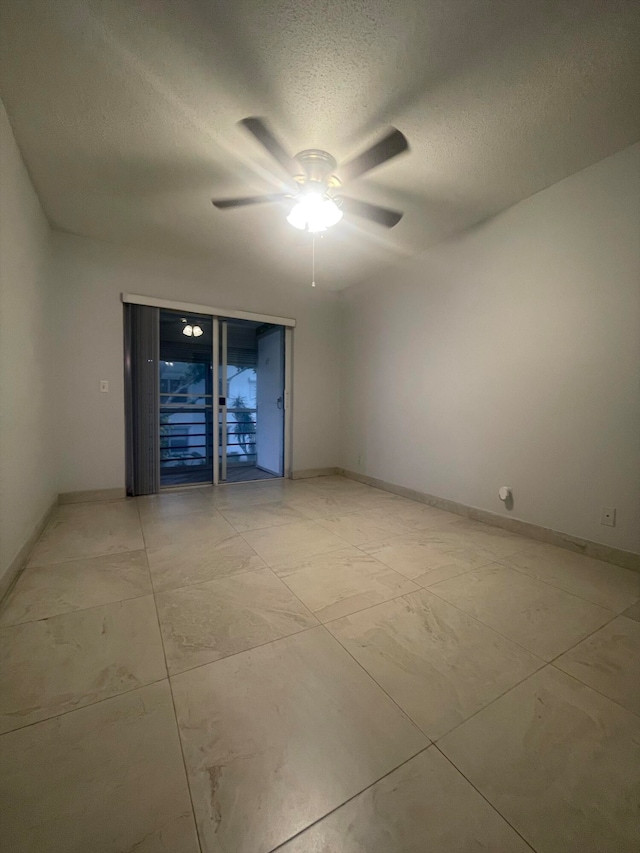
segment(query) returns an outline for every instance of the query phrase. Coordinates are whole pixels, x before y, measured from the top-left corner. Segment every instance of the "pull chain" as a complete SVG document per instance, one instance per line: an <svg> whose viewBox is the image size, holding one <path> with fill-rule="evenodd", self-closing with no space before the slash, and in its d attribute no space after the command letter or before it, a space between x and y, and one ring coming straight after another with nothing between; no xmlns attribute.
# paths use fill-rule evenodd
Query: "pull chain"
<svg viewBox="0 0 640 853"><path fill-rule="evenodd" d="M316 287L315 274L315 244L316 236L313 232L312 239L312 287Z"/></svg>

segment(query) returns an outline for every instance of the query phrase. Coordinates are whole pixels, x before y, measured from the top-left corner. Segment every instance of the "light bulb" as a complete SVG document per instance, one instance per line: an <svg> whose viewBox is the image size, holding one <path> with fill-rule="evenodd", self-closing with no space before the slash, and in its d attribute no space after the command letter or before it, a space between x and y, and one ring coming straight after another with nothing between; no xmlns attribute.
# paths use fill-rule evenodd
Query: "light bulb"
<svg viewBox="0 0 640 853"><path fill-rule="evenodd" d="M203 331L201 327L197 325L193 325L193 335L197 337L203 335Z"/></svg>
<svg viewBox="0 0 640 853"><path fill-rule="evenodd" d="M188 324L183 327L183 334L187 336L192 336L193 334L193 327Z"/></svg>
<svg viewBox="0 0 640 853"><path fill-rule="evenodd" d="M332 199L326 199L323 203L322 208L322 212L325 228L331 227L339 222L343 216L343 212Z"/></svg>
<svg viewBox="0 0 640 853"><path fill-rule="evenodd" d="M303 231L306 227L306 216L304 206L301 202L296 203L287 217L287 221L294 227Z"/></svg>
<svg viewBox="0 0 640 853"><path fill-rule="evenodd" d="M334 225L342 218L342 212L333 200L318 192L309 192L298 201L291 211L287 219L290 224L301 230L307 230L312 233L321 232Z"/></svg>

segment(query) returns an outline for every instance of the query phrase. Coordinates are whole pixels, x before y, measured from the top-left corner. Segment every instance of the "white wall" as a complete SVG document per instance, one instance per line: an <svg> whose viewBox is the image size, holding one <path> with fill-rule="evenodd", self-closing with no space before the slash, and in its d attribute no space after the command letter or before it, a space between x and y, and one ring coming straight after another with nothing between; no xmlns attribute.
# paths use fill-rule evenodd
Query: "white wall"
<svg viewBox="0 0 640 853"><path fill-rule="evenodd" d="M640 145L635 145L533 196L462 237L442 244L362 286L345 291L344 335L347 349L343 393L343 467L432 494L499 513L507 512L496 496L499 485L513 486L515 499L512 516L574 535L629 550L640 551ZM617 527L600 526L600 507L617 507Z"/></svg>
<svg viewBox="0 0 640 853"><path fill-rule="evenodd" d="M51 360L51 333L48 314L47 281L49 242L49 227L18 151L4 107L0 101L0 579L29 538L56 496L55 479L55 440L51 414L49 380L52 374L48 370Z"/></svg>
<svg viewBox="0 0 640 853"><path fill-rule="evenodd" d="M338 296L311 289L307 282L301 282L299 288L280 287L275 281L243 272L242 267L198 266L166 258L152 257L77 236L53 232L54 281L59 339L57 394L61 492L122 487L124 480L123 310L120 298L121 291L219 307L290 317L298 321L294 332L293 443L293 470L335 466L338 458L339 354ZM111 390L106 394L98 391L100 379L108 379Z"/></svg>

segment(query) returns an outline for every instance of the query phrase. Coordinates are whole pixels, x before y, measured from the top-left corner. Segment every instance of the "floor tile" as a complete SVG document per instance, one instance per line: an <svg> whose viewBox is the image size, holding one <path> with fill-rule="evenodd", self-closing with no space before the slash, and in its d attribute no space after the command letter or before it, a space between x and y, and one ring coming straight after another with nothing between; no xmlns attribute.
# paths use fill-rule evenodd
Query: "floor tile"
<svg viewBox="0 0 640 853"><path fill-rule="evenodd" d="M410 502L392 493L378 489L369 487L365 487L365 489L354 491L347 490L343 492L325 492L328 494L335 494L336 497L342 494L345 498L349 497L358 504L358 509L362 510L380 508L399 508L409 503L416 507L422 506L414 502Z"/></svg>
<svg viewBox="0 0 640 853"><path fill-rule="evenodd" d="M426 739L324 628L320 627L173 677L173 689L188 774L204 853L266 853L408 759L428 744Z"/></svg>
<svg viewBox="0 0 640 853"><path fill-rule="evenodd" d="M436 531L425 531L396 537L380 542L362 545L362 549L395 570L425 586L463 573L491 562L491 558L483 551L469 547L463 534L452 533L447 530L440 529Z"/></svg>
<svg viewBox="0 0 640 853"><path fill-rule="evenodd" d="M226 538L212 542L205 538L201 540L196 537L191 540L147 549L148 560L154 589L158 592L224 577L265 568L266 564L245 541L242 537L234 533Z"/></svg>
<svg viewBox="0 0 640 853"><path fill-rule="evenodd" d="M531 853L531 849L489 804L477 792L438 750L432 746L413 758L303 833L278 849L278 853L481 853L488 850L497 853Z"/></svg>
<svg viewBox="0 0 640 853"><path fill-rule="evenodd" d="M338 491L343 492L358 492L363 493L367 491L381 491L354 480L338 475L327 475L306 479L305 482L315 489L334 492Z"/></svg>
<svg viewBox="0 0 640 853"><path fill-rule="evenodd" d="M0 731L9 731L167 677L155 607L152 595L93 608L59 615L46 620L21 624L0 629Z"/></svg>
<svg viewBox="0 0 640 853"><path fill-rule="evenodd" d="M216 487L211 487L206 496L210 506L220 509L248 506L267 502L274 499L274 495L278 492L274 489L275 483L282 483L281 479L271 481L262 481L240 484L223 484Z"/></svg>
<svg viewBox="0 0 640 853"><path fill-rule="evenodd" d="M418 589L415 584L353 546L310 558L284 569L275 569L277 573L293 591L321 621L325 622Z"/></svg>
<svg viewBox="0 0 640 853"><path fill-rule="evenodd" d="M640 623L621 616L590 636L554 662L559 668L632 711L640 715Z"/></svg>
<svg viewBox="0 0 640 853"><path fill-rule="evenodd" d="M0 737L0 795L4 849L13 853L160 853L199 853L198 845L169 687L166 680Z"/></svg>
<svg viewBox="0 0 640 853"><path fill-rule="evenodd" d="M264 490L264 494L270 500L281 500L289 502L292 499L300 499L317 494L317 491L312 488L306 480L290 480L285 478L269 481L263 484Z"/></svg>
<svg viewBox="0 0 640 853"><path fill-rule="evenodd" d="M177 491L163 492L157 494L138 497L136 501L141 520L150 522L152 520L166 518L176 515L183 515L205 510L210 506L210 502L207 498L208 492L204 489L197 489L190 488Z"/></svg>
<svg viewBox="0 0 640 853"><path fill-rule="evenodd" d="M346 547L345 541L312 521L306 521L253 531L246 532L243 537L265 562L272 567L290 565L310 557Z"/></svg>
<svg viewBox="0 0 640 853"><path fill-rule="evenodd" d="M432 740L437 739L542 666L540 659L425 590L419 591L330 623L327 628L425 733Z"/></svg>
<svg viewBox="0 0 640 853"><path fill-rule="evenodd" d="M196 542L213 544L234 535L236 531L217 510L207 511L199 511L187 514L172 515L167 517L143 519L142 526L147 549L173 545L187 545Z"/></svg>
<svg viewBox="0 0 640 853"><path fill-rule="evenodd" d="M283 583L269 569L265 569L158 594L156 600L169 672L174 674L289 635L317 625L317 621Z"/></svg>
<svg viewBox="0 0 640 853"><path fill-rule="evenodd" d="M636 621L640 622L640 601L633 605L625 611L623 615Z"/></svg>
<svg viewBox="0 0 640 853"><path fill-rule="evenodd" d="M539 543L521 553L501 561L506 565L586 599L609 609L621 612L640 598L640 573L619 567L597 560L551 545Z"/></svg>
<svg viewBox="0 0 640 853"><path fill-rule="evenodd" d="M316 490L303 496L289 496L285 499L289 505L308 518L314 519L358 511L362 509L362 503L352 494L342 494L338 492Z"/></svg>
<svg viewBox="0 0 640 853"><path fill-rule="evenodd" d="M640 718L553 667L546 667L443 738L438 745L464 775L539 853L637 853L640 828L638 805L640 794Z"/></svg>
<svg viewBox="0 0 640 853"><path fill-rule="evenodd" d="M562 653L613 618L613 612L529 577L515 570L496 564L492 564L431 586L430 591L473 616L547 661Z"/></svg>
<svg viewBox="0 0 640 853"><path fill-rule="evenodd" d="M23 622L34 621L71 611L150 594L152 589L145 551L136 551L83 559L42 567L34 567L25 569L3 603L0 615L0 627Z"/></svg>
<svg viewBox="0 0 640 853"><path fill-rule="evenodd" d="M435 508L423 503L395 496L393 502L384 504L384 509L387 514L401 522L408 533L430 530L434 529L447 530L449 525L460 521L460 516Z"/></svg>
<svg viewBox="0 0 640 853"><path fill-rule="evenodd" d="M224 518L240 533L248 531L301 521L305 518L292 507L281 501L272 501L272 502L224 509L220 510Z"/></svg>
<svg viewBox="0 0 640 853"><path fill-rule="evenodd" d="M464 539L468 548L486 553L489 558L499 560L513 555L531 547L532 540L518 535L497 527L464 518L461 518L451 524L451 532L460 534Z"/></svg>
<svg viewBox="0 0 640 853"><path fill-rule="evenodd" d="M317 523L351 544L356 546L395 536L406 531L406 527L400 519L379 508L375 508L342 515L324 517L317 519Z"/></svg>
<svg viewBox="0 0 640 853"><path fill-rule="evenodd" d="M63 505L58 507L52 520L47 527L32 553L28 565L32 566L58 563L80 558L120 552L142 550L144 546L137 506L134 500Z"/></svg>

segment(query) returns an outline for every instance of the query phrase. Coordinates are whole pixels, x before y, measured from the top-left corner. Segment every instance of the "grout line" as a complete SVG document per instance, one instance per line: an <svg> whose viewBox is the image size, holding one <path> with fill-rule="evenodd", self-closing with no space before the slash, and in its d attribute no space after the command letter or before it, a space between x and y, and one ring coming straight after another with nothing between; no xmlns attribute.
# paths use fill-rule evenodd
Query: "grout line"
<svg viewBox="0 0 640 853"><path fill-rule="evenodd" d="M362 789L348 798L325 814L315 820L308 825L273 848L267 853L276 853L292 841L299 838L310 829L320 823L333 814L387 777L430 748L435 745L431 743L422 748Z"/></svg>
<svg viewBox="0 0 640 853"><path fill-rule="evenodd" d="M533 651L525 646L520 642L514 639L478 617L470 613L459 605L452 602L445 598L436 591L436 587L443 583L447 583L449 579L447 579L431 586L425 589L437 596L439 599L461 611L471 618L489 628L496 633L538 658L542 660L547 664L554 660L561 655L565 653L564 651L555 656L549 660L543 657L538 653ZM596 628L587 635L576 642L576 644L585 639L592 634L604 627L620 615L608 610L612 617ZM486 568L490 565L495 565L492 563L480 568ZM459 574L456 578L462 577Z"/></svg>
<svg viewBox="0 0 640 853"><path fill-rule="evenodd" d="M180 676L184 673L191 672L200 668L210 666L237 656L248 653L271 644L276 643L307 632L323 627L321 622L295 631L292 633L277 637L266 641L231 653L204 663L198 664L179 671L174 673L169 673L169 680Z"/></svg>
<svg viewBox="0 0 640 853"><path fill-rule="evenodd" d="M353 611L321 622L325 627L339 621L350 618L378 607L381 607L389 603L399 601L397 600L406 598L406 596L415 594L423 589L419 587L417 589L395 595L391 597L387 598Z"/></svg>
<svg viewBox="0 0 640 853"><path fill-rule="evenodd" d="M549 666L548 662L540 661L541 665L536 669L529 673L507 688L484 705L476 710L465 719L460 721L450 729L436 738L433 742L435 744L439 743L443 738L447 737L481 713L503 698L509 693L519 687L527 681L542 672L545 668Z"/></svg>
<svg viewBox="0 0 640 853"><path fill-rule="evenodd" d="M542 658L540 654L532 651L521 643L480 619L458 605L453 603L437 593L434 588L437 584L424 589L431 593L444 603L448 604L471 619L492 631L504 639L517 646L524 651L540 660L544 664L548 663L547 659ZM459 574L456 578L462 577Z"/></svg>
<svg viewBox="0 0 640 853"><path fill-rule="evenodd" d="M167 676L157 679L155 679L118 692L107 696L102 697L93 701L70 708L61 712L52 714L27 724L10 729L0 733L0 738L17 731L21 731L51 720L59 718L71 713L100 704L105 701L109 701L147 687L154 684L159 684L168 680Z"/></svg>
<svg viewBox="0 0 640 853"><path fill-rule="evenodd" d="M317 557L321 557L327 554L349 547L355 547L336 534L331 534L345 544L341 544L323 552L302 557L296 560L294 565L299 565ZM288 528L289 524L277 525L270 528L262 528L258 531L247 531L238 534L245 542L248 546L252 548L268 567L274 570L278 568L278 564L271 565L254 547L246 538L247 534L255 533L266 530L275 530ZM332 533L309 519L303 519L301 523L309 523L313 524L326 533ZM293 524L298 524L301 522L293 522Z"/></svg>
<svg viewBox="0 0 640 853"><path fill-rule="evenodd" d="M221 513L225 518L225 519L234 529L238 534L255 532L260 530L264 530L279 527L285 527L291 524L310 520L299 514L298 517L290 520L267 524L263 526L255 527L243 530L240 530L237 525L228 519L223 513L227 510L222 510ZM268 504L259 504L251 507L247 507L247 509L259 508L276 502L271 502Z"/></svg>
<svg viewBox="0 0 640 853"><path fill-rule="evenodd" d="M131 601L136 601L140 599L154 596L153 590L142 594L118 599L84 607L76 608L42 617L0 626L0 633L24 625L30 625L69 616L78 613L85 613L92 610L100 608L109 607Z"/></svg>
<svg viewBox="0 0 640 853"><path fill-rule="evenodd" d="M511 828L534 853L536 853L535 849L527 840L516 828L483 793L455 764L449 756L440 749L436 743L434 747L445 759L468 783L482 798L490 807L504 822L508 824Z"/></svg>
<svg viewBox="0 0 640 853"><path fill-rule="evenodd" d="M183 764L184 776L190 801L193 821L197 840L200 851L202 851L202 842L196 817L194 801L184 751L184 747L181 736L178 722L176 706L172 683L169 677L169 671L165 646L158 610L156 598L155 594L153 594L154 607L163 656L174 717L173 719ZM146 541L140 513L139 506L137 506L139 520L145 547L145 555L153 589L153 584L146 549Z"/></svg>
<svg viewBox="0 0 640 853"><path fill-rule="evenodd" d="M192 582L183 583L179 586L171 587L164 589L156 589L152 578L153 595L163 595L181 590L204 585L213 582L226 580L232 578L264 571L270 568L266 563L255 568L243 569L239 571L213 576L205 580L200 580Z"/></svg>
<svg viewBox="0 0 640 853"><path fill-rule="evenodd" d="M618 707L622 710L632 714L635 716L640 717L640 712L631 709L612 698L600 690L585 682L575 675L562 669L555 663L550 663L549 666L553 667L559 673L572 679L582 686L594 692L604 698Z"/></svg>
<svg viewBox="0 0 640 853"><path fill-rule="evenodd" d="M563 670L554 663L567 652L563 652L551 661L541 661L543 665L507 689L451 729L434 740L435 745L443 738L448 736L456 730L487 709L496 702L521 685L529 679L539 674L548 667L551 667L562 674L571 678L582 686L592 690L597 693L623 710L632 713L637 716L640 715L588 684L582 681L577 677ZM603 625L592 632L586 637L576 643L571 649L607 626Z"/></svg>
<svg viewBox="0 0 640 853"><path fill-rule="evenodd" d="M578 640L566 649L553 657L546 663L555 664L556 661L585 641L609 625L620 616L617 614L612 614L612 617L605 623L592 630L586 635Z"/></svg>
<svg viewBox="0 0 640 853"><path fill-rule="evenodd" d="M406 599L409 595L414 595L420 592L429 592L431 588L420 585L414 580L408 578L385 564L381 563L382 566L390 571L394 571L404 580L415 585L417 589L394 595L348 613L323 621L319 620L324 625L328 625L333 623L342 619L346 619L372 609L386 604L392 601L396 601L401 598ZM457 607L456 609L462 613L495 633L499 633L489 626ZM536 657L540 657L524 647L520 647ZM439 596L435 596L446 604L451 604ZM519 644L507 637L503 637L517 645ZM456 575L453 577L459 577L462 575ZM282 579L286 584L286 581L283 577ZM465 574L464 570L461 574ZM318 619L317 614L314 613Z"/></svg>
<svg viewBox="0 0 640 853"><path fill-rule="evenodd" d="M198 823L195 812L195 807L192 789L184 750L184 746L178 722L176 705L172 682L170 678L168 678L169 689L171 698L174 715L174 721L182 758L186 784L189 795L196 836L200 850L203 849Z"/></svg>
<svg viewBox="0 0 640 853"><path fill-rule="evenodd" d="M326 625L322 625L326 632L351 658L362 671L387 697L396 707L404 718L414 727L419 734L425 738L428 742L427 746L434 742L387 691L366 669L343 643L335 636L329 630Z"/></svg>
<svg viewBox="0 0 640 853"><path fill-rule="evenodd" d="M287 636L295 636L302 633L319 628L323 628L329 637L331 637L352 659L365 674L368 678L372 680L393 703L398 708L400 712L421 735L425 737L431 742L430 739L401 707L359 662L326 627L299 597L293 590L290 590L292 594L318 622L318 624L289 635ZM269 570L284 584L290 589L283 579L279 577L270 565ZM267 645L271 642L277 642L280 640L287 639L287 637L283 637L270 641L260 645L262 646ZM246 649L226 657L232 657L236 655L253 649ZM260 646L256 646L252 648L259 648ZM203 667L209 664L202 664ZM226 659L225 657L218 660Z"/></svg>
<svg viewBox="0 0 640 853"><path fill-rule="evenodd" d="M502 562L505 560L510 560L517 556L527 553L527 550L513 555L494 561L503 567L516 571L526 577L544 584L552 588L573 596L581 600L610 611L620 615L635 602L623 606L624 609L619 611L594 601L578 593L560 586L548 580L529 573L521 568ZM625 571L633 571L617 566L614 567ZM608 565L616 565L614 564L605 564Z"/></svg>
<svg viewBox="0 0 640 853"><path fill-rule="evenodd" d="M69 563L83 560L94 559L101 557L115 557L123 554L127 554L139 552L145 550L144 546L142 547L125 549L116 551L111 551L72 557L69 559L46 563L41 563L30 565L25 565L24 570L31 569L41 569L52 568Z"/></svg>
<svg viewBox="0 0 640 853"><path fill-rule="evenodd" d="M501 693L490 700L480 708L475 711L466 718L455 725L446 732L432 739L430 735L420 727L400 705L395 699L388 694L386 690L377 680L374 675L367 670L354 656L338 637L329 631L334 638L351 656L389 697L403 712L420 731L434 744L442 738L449 734L501 698L516 687L523 683L534 675L538 673L546 667L548 663L522 646L523 650L538 660L540 665L531 672L528 673L516 682L503 690ZM493 631L493 629L473 617L469 617L481 625L486 629ZM404 598L414 593L408 593L398 598ZM459 611L464 615L469 616L465 611ZM327 623L323 626L326 627L331 623ZM509 640L509 638L502 638ZM499 633L494 631L495 634ZM448 604L448 602L443 603Z"/></svg>

